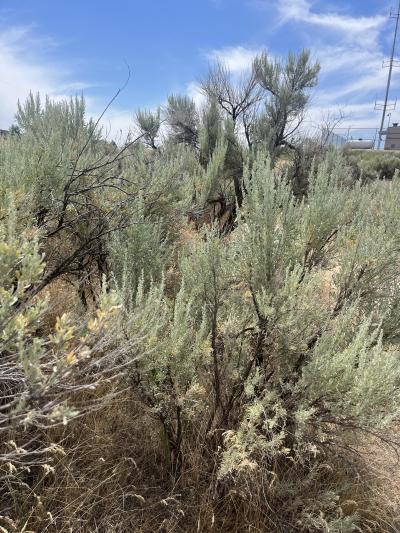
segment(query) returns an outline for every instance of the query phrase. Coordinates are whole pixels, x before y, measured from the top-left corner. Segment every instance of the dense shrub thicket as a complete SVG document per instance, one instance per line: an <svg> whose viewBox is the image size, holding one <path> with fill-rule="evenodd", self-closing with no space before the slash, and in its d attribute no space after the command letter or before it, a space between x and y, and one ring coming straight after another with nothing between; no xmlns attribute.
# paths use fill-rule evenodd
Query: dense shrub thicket
<svg viewBox="0 0 400 533"><path fill-rule="evenodd" d="M221 65L202 86L209 100L201 111L187 98L171 96L165 110L137 113L139 135L120 146L103 138L97 125L86 119L83 99L59 103L32 97L18 109L16 134L0 139L0 525L3 531L303 531L397 531L395 501L380 499L380 479L373 479L363 454L367 446L394 447L400 398L400 239L400 182L395 172L391 181L364 180L355 174L346 156L334 150L310 159L305 143L297 148L290 134L293 119L303 109L318 70L306 55L290 56L286 64L270 64L266 56L258 58L250 78L238 88ZM265 99L265 109L251 122L246 111Z"/></svg>

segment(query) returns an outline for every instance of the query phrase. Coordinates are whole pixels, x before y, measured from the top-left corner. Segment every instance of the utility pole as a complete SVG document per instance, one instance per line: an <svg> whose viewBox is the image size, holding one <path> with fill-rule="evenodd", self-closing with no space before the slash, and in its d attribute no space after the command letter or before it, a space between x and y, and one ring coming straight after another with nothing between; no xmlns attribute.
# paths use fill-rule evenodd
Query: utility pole
<svg viewBox="0 0 400 533"><path fill-rule="evenodd" d="M399 27L400 15L400 0L395 14L391 13L391 18L394 18L396 21L395 30L390 60L389 60L388 64L389 70L386 89L385 100L382 108L382 117L381 124L379 132L379 144L378 148L380 148L381 143L383 139L384 131L384 126L386 115L388 108L388 102L389 96L392 77L393 69L395 62L395 55L397 39Z"/></svg>

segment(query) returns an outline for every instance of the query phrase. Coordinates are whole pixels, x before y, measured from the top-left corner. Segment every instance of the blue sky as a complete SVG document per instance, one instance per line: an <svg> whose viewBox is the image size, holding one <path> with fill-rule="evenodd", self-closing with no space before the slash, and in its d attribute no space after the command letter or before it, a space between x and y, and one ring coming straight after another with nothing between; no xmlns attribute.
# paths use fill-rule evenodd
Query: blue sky
<svg viewBox="0 0 400 533"><path fill-rule="evenodd" d="M222 59L237 73L249 66L255 53L264 49L273 56L285 56L288 50L299 51L306 46L322 64L320 83L313 93L308 120L318 122L329 112L343 111L345 118L344 125L375 126L379 121L379 114L373 111L375 99L383 99L387 71L382 69L382 61L389 53L394 23L388 19L391 3L385 0L124 0L109 2L90 0L0 0L0 128L8 127L12 121L17 99L23 99L31 89L57 98L83 91L87 100L89 114L96 116L126 78L129 64L131 75L129 83L108 114L107 122L114 130L130 128L135 109L162 104L170 92L186 93L198 99L197 83L213 59ZM395 73L392 97L400 96L400 78ZM399 109L392 116L400 120L400 102Z"/></svg>

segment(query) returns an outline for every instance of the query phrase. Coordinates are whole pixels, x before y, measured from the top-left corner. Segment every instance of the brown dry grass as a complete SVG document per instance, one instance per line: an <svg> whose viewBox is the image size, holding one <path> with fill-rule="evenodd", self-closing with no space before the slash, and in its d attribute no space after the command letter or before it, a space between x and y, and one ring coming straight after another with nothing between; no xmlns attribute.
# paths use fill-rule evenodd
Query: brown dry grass
<svg viewBox="0 0 400 533"><path fill-rule="evenodd" d="M25 531L56 533L104 533L153 532L174 533L229 533L258 532L285 533L289 531L308 531L295 525L303 505L317 500L322 490L348 485L339 502L344 516L356 511L362 516L366 533L394 533L399 530L400 490L400 466L392 449L376 439L368 438L360 450L360 458L342 454L306 488L302 499L283 500L275 490L277 481L293 480L293 476L302 477L296 466L289 470L276 469L277 479L260 472L249 472L249 476L233 485L215 484L215 460L201 448L201 429L189 428L184 453L184 467L180 479L172 477L168 446L158 419L132 392L127 392L105 409L85 415L62 430L48 432L42 437L63 447L64 454L58 454L53 464L54 474L38 476L26 500L29 504L19 526L26 525ZM106 394L106 385L103 391L97 390L96 395Z"/></svg>
<svg viewBox="0 0 400 533"><path fill-rule="evenodd" d="M364 459L364 467L360 474L360 479L358 485L359 491L355 496L360 513L368 518L372 524L378 521L381 528L374 531L387 531L391 533L396 533L400 531L400 457L396 449L373 437L366 437L363 445L359 450ZM400 429L395 428L393 432L396 438Z"/></svg>
<svg viewBox="0 0 400 533"><path fill-rule="evenodd" d="M160 521L160 512L166 514L164 507L156 502L162 500L167 488L162 485L168 481L168 473L165 469L165 451L160 445L160 428L156 420L139 405L131 395L127 394L120 398L103 410L91 413L69 425L65 430L46 435L50 442L58 442L66 454L59 455L54 467L54 474L49 474L41 487L36 487L40 496L41 506L32 518L31 528L35 531L51 532L132 531L152 531ZM145 529L140 525L146 522Z"/></svg>
<svg viewBox="0 0 400 533"><path fill-rule="evenodd" d="M37 296L38 299L46 299L48 302L48 308L45 313L41 322L41 326L46 332L50 332L53 328L56 322L57 317L61 316L65 313L81 314L84 310L78 296L77 285L66 277L60 277L44 288Z"/></svg>

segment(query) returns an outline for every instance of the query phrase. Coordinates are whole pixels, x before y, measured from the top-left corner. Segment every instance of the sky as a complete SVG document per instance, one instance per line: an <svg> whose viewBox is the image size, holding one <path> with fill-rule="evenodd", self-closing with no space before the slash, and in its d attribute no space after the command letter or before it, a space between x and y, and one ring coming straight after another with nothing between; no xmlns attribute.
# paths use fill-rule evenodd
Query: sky
<svg viewBox="0 0 400 533"><path fill-rule="evenodd" d="M107 2L100 0L0 0L0 129L7 129L12 124L18 98L22 101L31 90L57 99L83 93L86 99L88 114L97 117L118 89L124 85L130 72L129 82L106 114L105 127L113 132L125 132L132 126L134 112L139 108L153 108L165 102L169 93L187 94L199 101L198 83L214 60L221 59L237 74L249 67L255 54L264 50L272 57L283 57L290 51L298 52L304 48L310 49L313 58L321 63L320 83L312 92L307 119L311 124L319 123L329 115L343 114L342 126L375 127L379 125L380 115L374 108L375 101L383 101L387 71L381 64L390 54L394 23L389 17L392 2L385 0L117 0ZM400 95L400 69L395 70L391 93L393 101ZM400 100L398 109L392 112L392 120L400 121Z"/></svg>

